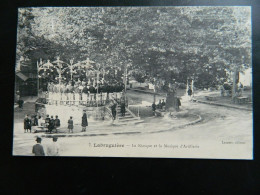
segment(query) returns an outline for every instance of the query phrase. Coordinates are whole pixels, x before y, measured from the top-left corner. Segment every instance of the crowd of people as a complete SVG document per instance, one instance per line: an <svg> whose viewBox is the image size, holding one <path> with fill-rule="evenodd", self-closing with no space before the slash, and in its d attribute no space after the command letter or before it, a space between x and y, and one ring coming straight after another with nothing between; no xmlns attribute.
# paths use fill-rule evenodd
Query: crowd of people
<svg viewBox="0 0 260 195"><path fill-rule="evenodd" d="M88 84L86 82L78 80L77 82L68 82L67 84L63 83L59 84L52 83L52 82L48 84L48 91L43 93L41 91L39 96L47 100L48 104L61 105L84 105L90 107L97 106L102 106L108 104L110 100L114 100L120 101L124 94L123 92L124 86L120 83L109 85L106 83L100 84L98 88Z"/></svg>
<svg viewBox="0 0 260 195"><path fill-rule="evenodd" d="M99 93L106 92L108 93L119 92L123 91L124 87L124 84L121 82L112 82L114 83L103 81L102 79L101 81L98 85L95 82L91 83L89 79L88 83L86 80L82 80L78 79L78 81L61 82L59 86L59 83L57 82L49 82L47 86L47 91L49 92L60 93L58 92L65 93Z"/></svg>
<svg viewBox="0 0 260 195"><path fill-rule="evenodd" d="M28 132L32 133L32 129L34 130L41 129L51 134L54 130L57 133L61 125L60 119L59 118L57 114L55 117L55 119L53 116L49 116L48 113L44 119L41 116L33 115L31 117L28 115L25 116L24 121L24 133ZM86 132L86 128L88 125L88 121L86 111L85 109L83 112L81 127L82 125L82 132ZM68 131L69 133L73 133L73 129L74 127L73 122L73 118L71 115L70 118L68 120Z"/></svg>
<svg viewBox="0 0 260 195"><path fill-rule="evenodd" d="M34 115L36 114L30 116L27 114L24 119L24 133L29 132L31 133L33 128L34 131L37 128L47 128L49 133L52 133L53 130L56 130L57 133L57 131L60 126L60 120L56 114L55 119L54 118L52 115L50 118L48 114L44 120L41 116Z"/></svg>
<svg viewBox="0 0 260 195"><path fill-rule="evenodd" d="M166 107L166 103L163 98L162 100L160 99L157 105L155 102L153 102L152 107L153 115L156 116L157 116L156 111L157 110L161 112L165 112L167 108ZM174 109L177 111L179 111L179 107L181 106L181 102L180 98L176 97L173 99L175 100L174 103Z"/></svg>
<svg viewBox="0 0 260 195"><path fill-rule="evenodd" d="M166 104L163 98L162 100L160 99L158 103L159 104L155 104L155 102L153 102L152 107L153 115L155 116L156 115L155 111L158 109L162 111L165 111L166 110L165 107Z"/></svg>
<svg viewBox="0 0 260 195"><path fill-rule="evenodd" d="M117 106L119 105L115 102L114 102L111 107L112 119L115 120L116 120L117 110ZM124 101L123 101L119 103L121 115L122 116L124 117L126 112L126 105Z"/></svg>

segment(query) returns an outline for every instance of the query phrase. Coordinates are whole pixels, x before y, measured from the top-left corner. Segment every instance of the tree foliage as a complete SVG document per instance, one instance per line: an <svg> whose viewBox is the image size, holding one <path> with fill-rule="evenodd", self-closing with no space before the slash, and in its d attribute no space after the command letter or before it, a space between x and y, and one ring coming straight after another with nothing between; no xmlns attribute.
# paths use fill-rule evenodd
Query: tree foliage
<svg viewBox="0 0 260 195"><path fill-rule="evenodd" d="M143 72L143 77L148 78L152 81L157 80L167 80L171 82L186 82L187 78L194 78L197 84L213 85L226 79L226 71L233 70L236 66L241 72L251 65L251 24L249 7L166 7L116 7L98 8L70 7L72 8L19 8L17 56L26 56L35 62L40 58L53 60L59 55L63 61L68 61L73 58L77 61L85 60L87 57L103 66L118 66L123 69L129 63L132 70L139 70Z"/></svg>

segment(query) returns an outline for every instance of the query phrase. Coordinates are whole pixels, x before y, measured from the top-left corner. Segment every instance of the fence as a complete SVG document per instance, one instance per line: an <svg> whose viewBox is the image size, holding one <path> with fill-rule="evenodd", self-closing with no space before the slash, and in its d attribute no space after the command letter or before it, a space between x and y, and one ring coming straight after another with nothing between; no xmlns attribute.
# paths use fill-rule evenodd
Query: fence
<svg viewBox="0 0 260 195"><path fill-rule="evenodd" d="M107 104L115 100L118 102L121 102L123 97L123 93L121 92L107 93L99 93L101 94L93 93L59 93L51 92L48 92L39 94L40 99L41 98L45 98L46 99L48 104L51 105L83 105L91 107L94 106L102 106Z"/></svg>

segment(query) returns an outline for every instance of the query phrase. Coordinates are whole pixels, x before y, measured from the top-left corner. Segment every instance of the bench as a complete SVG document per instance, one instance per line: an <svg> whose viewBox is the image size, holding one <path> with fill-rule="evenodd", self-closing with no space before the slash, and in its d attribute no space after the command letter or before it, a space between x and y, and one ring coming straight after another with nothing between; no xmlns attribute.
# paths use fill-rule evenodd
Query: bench
<svg viewBox="0 0 260 195"><path fill-rule="evenodd" d="M49 131L47 127L43 126L33 126L34 133L47 132ZM59 126L58 128L54 128L52 131L52 132L56 132L57 133L60 128Z"/></svg>
<svg viewBox="0 0 260 195"><path fill-rule="evenodd" d="M216 99L216 97L212 96L205 96L206 100L213 101L217 100Z"/></svg>
<svg viewBox="0 0 260 195"><path fill-rule="evenodd" d="M235 103L242 104L249 102L249 98L247 97L235 97L234 100Z"/></svg>
<svg viewBox="0 0 260 195"><path fill-rule="evenodd" d="M156 116L161 117L163 117L165 113L163 111L155 110L155 112Z"/></svg>
<svg viewBox="0 0 260 195"><path fill-rule="evenodd" d="M47 132L48 130L48 128L43 126L36 126L34 129L34 133Z"/></svg>

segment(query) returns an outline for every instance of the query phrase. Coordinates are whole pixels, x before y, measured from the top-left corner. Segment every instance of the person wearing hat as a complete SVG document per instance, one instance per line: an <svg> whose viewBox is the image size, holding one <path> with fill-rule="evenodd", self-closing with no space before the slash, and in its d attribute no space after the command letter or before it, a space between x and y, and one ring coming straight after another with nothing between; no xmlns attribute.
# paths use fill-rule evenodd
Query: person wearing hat
<svg viewBox="0 0 260 195"><path fill-rule="evenodd" d="M116 114L117 114L116 108L117 106L115 102L114 102L112 106L111 105L111 109L113 120L117 119L116 118Z"/></svg>
<svg viewBox="0 0 260 195"><path fill-rule="evenodd" d="M165 106L166 104L163 98L162 101L162 108L165 112Z"/></svg>
<svg viewBox="0 0 260 195"><path fill-rule="evenodd" d="M29 129L31 133L31 128L32 122L28 115L26 115L24 119L24 133L29 132Z"/></svg>
<svg viewBox="0 0 260 195"><path fill-rule="evenodd" d="M57 132L57 131L60 126L60 120L56 114L55 119L55 121L54 119L56 134Z"/></svg>
<svg viewBox="0 0 260 195"><path fill-rule="evenodd" d="M19 109L22 110L23 108L24 101L23 100L19 98L18 103Z"/></svg>
<svg viewBox="0 0 260 195"><path fill-rule="evenodd" d="M81 126L82 124L82 132L86 132L86 127L88 126L88 122L87 117L86 110L83 110L82 122Z"/></svg>
<svg viewBox="0 0 260 195"><path fill-rule="evenodd" d="M123 100L120 106L121 110L121 116L125 116L126 109L125 108L125 102Z"/></svg>
<svg viewBox="0 0 260 195"><path fill-rule="evenodd" d="M73 120L71 115L70 118L68 121L68 125L69 133L72 132L73 134Z"/></svg>
<svg viewBox="0 0 260 195"><path fill-rule="evenodd" d="M153 102L152 107L153 116L157 115L156 114L156 111L155 113L156 109L156 105L155 102Z"/></svg>
<svg viewBox="0 0 260 195"><path fill-rule="evenodd" d="M47 148L47 156L59 156L59 149L60 151L59 147L59 144L57 143L58 137L53 137L53 141Z"/></svg>
<svg viewBox="0 0 260 195"><path fill-rule="evenodd" d="M47 115L45 119L45 126L48 128L50 122L50 118L48 114Z"/></svg>
<svg viewBox="0 0 260 195"><path fill-rule="evenodd" d="M35 141L38 143L34 145L32 151L32 153L36 156L45 156L44 150L42 145L41 144L41 140L43 140L39 137L37 137Z"/></svg>
<svg viewBox="0 0 260 195"><path fill-rule="evenodd" d="M192 100L192 91L191 87L189 87L187 92L189 97L190 101Z"/></svg>
<svg viewBox="0 0 260 195"><path fill-rule="evenodd" d="M53 117L52 115L49 122L48 129L49 133L52 133L52 131L55 127L55 122Z"/></svg>

